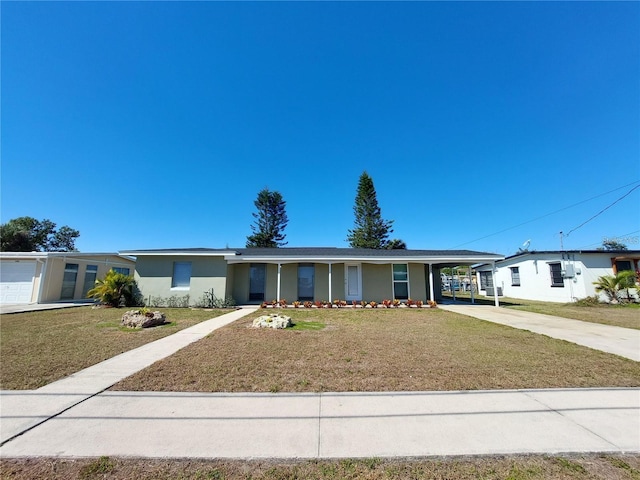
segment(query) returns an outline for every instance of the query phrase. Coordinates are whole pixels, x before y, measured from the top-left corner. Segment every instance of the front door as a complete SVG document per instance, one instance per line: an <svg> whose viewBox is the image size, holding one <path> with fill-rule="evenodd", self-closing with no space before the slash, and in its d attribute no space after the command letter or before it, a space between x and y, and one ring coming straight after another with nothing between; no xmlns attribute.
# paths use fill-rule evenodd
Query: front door
<svg viewBox="0 0 640 480"><path fill-rule="evenodd" d="M345 264L345 300L349 301L358 300L362 300L361 282L361 265L357 264Z"/></svg>
<svg viewBox="0 0 640 480"><path fill-rule="evenodd" d="M266 265L264 264L250 264L250 276L249 301L265 301Z"/></svg>

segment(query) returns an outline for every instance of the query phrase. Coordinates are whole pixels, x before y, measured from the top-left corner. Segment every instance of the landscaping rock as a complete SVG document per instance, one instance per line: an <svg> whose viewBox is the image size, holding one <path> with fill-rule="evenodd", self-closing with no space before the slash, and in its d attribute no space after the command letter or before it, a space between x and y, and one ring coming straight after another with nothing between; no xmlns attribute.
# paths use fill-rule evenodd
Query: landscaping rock
<svg viewBox="0 0 640 480"><path fill-rule="evenodd" d="M139 310L132 310L124 313L122 317L121 325L132 328L147 328L157 326L166 323L166 318L164 314L158 311L153 312L143 313Z"/></svg>
<svg viewBox="0 0 640 480"><path fill-rule="evenodd" d="M257 318L253 321L252 326L256 328L268 328L283 329L291 326L291 319L289 316L278 314L271 314L267 315L264 315Z"/></svg>

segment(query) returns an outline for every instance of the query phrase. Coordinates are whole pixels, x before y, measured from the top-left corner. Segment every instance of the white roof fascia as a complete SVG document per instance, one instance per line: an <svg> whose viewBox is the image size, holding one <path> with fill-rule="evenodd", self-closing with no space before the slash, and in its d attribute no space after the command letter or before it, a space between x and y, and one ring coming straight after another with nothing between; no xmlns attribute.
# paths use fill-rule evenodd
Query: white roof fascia
<svg viewBox="0 0 640 480"><path fill-rule="evenodd" d="M172 252L150 252L126 251L122 251L119 255L136 257L149 256L226 256L235 256L235 254L231 254L228 252L188 252L184 251Z"/></svg>
<svg viewBox="0 0 640 480"><path fill-rule="evenodd" d="M240 263L348 263L368 263L372 264L407 263L423 263L427 264L442 263L453 263L457 262L472 263L490 262L502 260L505 257L479 257L475 256L471 257L460 256L454 257L412 257L408 256L378 257L324 257L302 256L298 257L286 256L279 257L273 256L251 256L243 255L226 258L229 264Z"/></svg>

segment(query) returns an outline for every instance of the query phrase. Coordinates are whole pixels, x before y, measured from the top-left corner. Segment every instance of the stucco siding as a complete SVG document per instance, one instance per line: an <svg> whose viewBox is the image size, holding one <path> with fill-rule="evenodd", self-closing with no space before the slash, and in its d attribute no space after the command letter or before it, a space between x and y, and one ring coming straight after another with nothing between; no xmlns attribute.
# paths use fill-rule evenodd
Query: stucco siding
<svg viewBox="0 0 640 480"><path fill-rule="evenodd" d="M411 299L416 300L420 300L424 302L428 300L427 284L427 280L425 276L425 264L409 264L409 294Z"/></svg>
<svg viewBox="0 0 640 480"><path fill-rule="evenodd" d="M249 289L250 273L248 264L235 264L228 267L228 271L232 273L232 280L230 294L238 304L244 304L249 303Z"/></svg>
<svg viewBox="0 0 640 480"><path fill-rule="evenodd" d="M362 264L362 286L363 300L380 302L384 299L393 299L392 271L392 266L389 264L365 264Z"/></svg>
<svg viewBox="0 0 640 480"><path fill-rule="evenodd" d="M173 296L182 297L189 295L191 305L201 299L205 291L213 290L218 299L226 297L227 273L227 263L222 257L192 257L188 256L180 257L150 257L139 256L137 260L135 277L139 287L146 300L151 296L167 298ZM184 262L191 262L191 275L188 287L171 288L175 261Z"/></svg>

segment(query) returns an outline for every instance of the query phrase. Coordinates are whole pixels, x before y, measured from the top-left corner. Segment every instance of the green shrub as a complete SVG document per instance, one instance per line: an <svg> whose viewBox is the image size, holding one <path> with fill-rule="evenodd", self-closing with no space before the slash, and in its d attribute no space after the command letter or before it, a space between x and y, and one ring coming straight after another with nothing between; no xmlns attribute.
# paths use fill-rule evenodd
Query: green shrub
<svg viewBox="0 0 640 480"><path fill-rule="evenodd" d="M87 297L97 299L103 304L114 307L127 306L134 306L138 304L136 283L132 275L127 275L110 270L102 280L97 280L93 289L87 291Z"/></svg>

